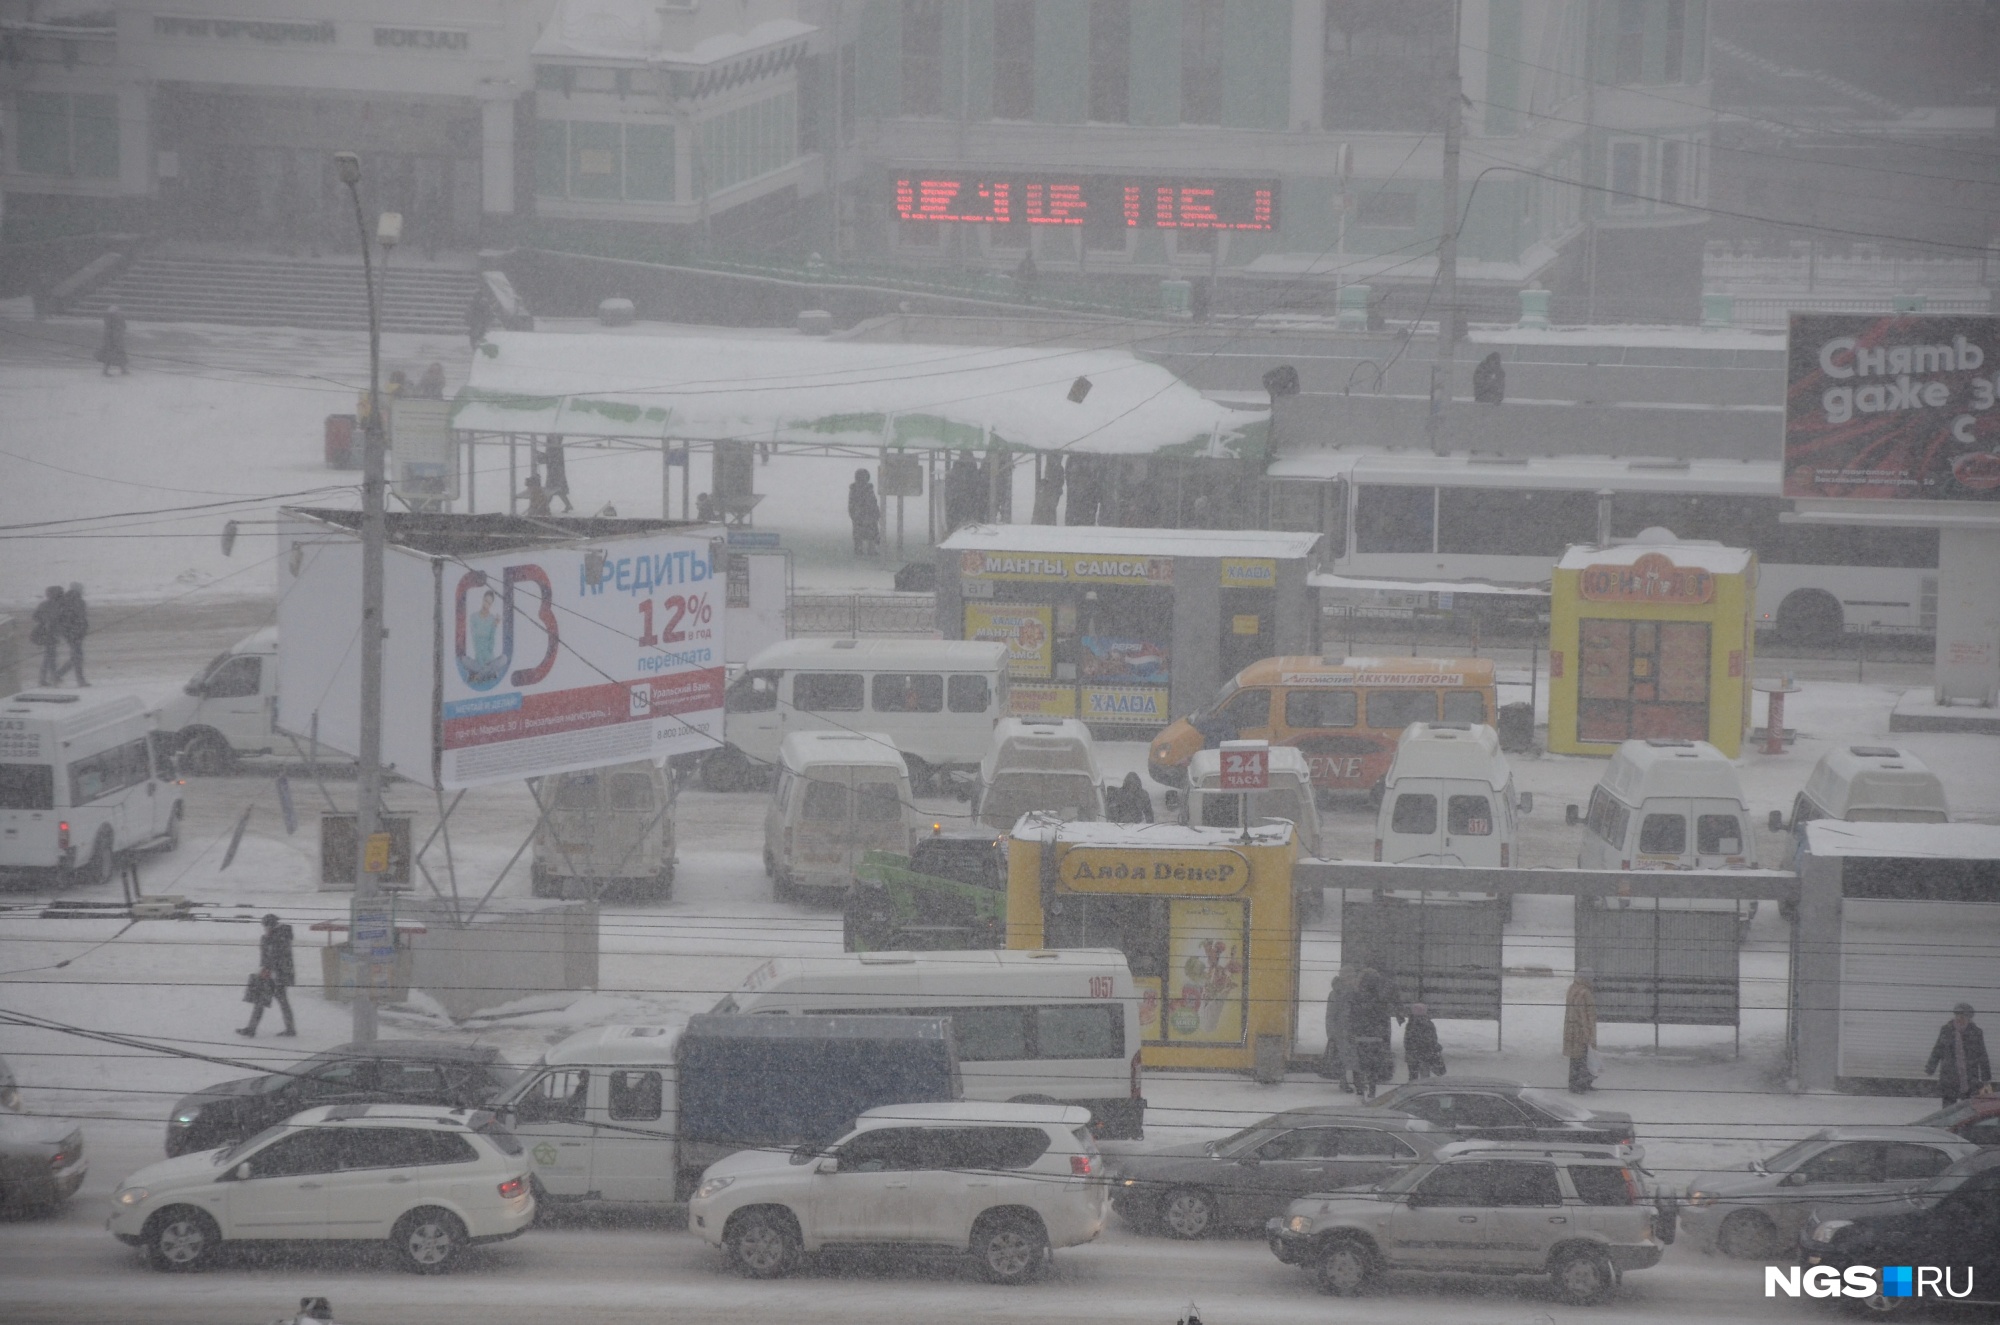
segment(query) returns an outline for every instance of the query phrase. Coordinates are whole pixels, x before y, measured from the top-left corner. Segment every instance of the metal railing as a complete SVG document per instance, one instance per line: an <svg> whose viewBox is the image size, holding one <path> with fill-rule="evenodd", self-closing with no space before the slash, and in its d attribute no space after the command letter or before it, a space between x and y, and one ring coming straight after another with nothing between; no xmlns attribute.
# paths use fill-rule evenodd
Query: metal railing
<svg viewBox="0 0 2000 1325"><path fill-rule="evenodd" d="M793 636L896 636L936 638L938 631L935 593L834 593L794 591L789 600L789 634Z"/></svg>

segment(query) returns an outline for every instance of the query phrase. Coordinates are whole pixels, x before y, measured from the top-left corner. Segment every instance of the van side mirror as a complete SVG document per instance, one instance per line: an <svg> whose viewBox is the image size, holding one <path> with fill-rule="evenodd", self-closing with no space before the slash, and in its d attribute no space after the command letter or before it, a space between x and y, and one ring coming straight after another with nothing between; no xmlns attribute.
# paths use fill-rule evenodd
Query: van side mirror
<svg viewBox="0 0 2000 1325"><path fill-rule="evenodd" d="M1523 815L1532 813L1534 800L1532 792L1521 792L1517 798L1517 811Z"/></svg>
<svg viewBox="0 0 2000 1325"><path fill-rule="evenodd" d="M1781 810L1771 810L1768 817L1768 829L1772 832L1783 832L1787 827L1784 814Z"/></svg>
<svg viewBox="0 0 2000 1325"><path fill-rule="evenodd" d="M1565 824L1571 826L1575 826L1582 822L1582 817L1579 806L1575 804L1568 804L1565 808Z"/></svg>
<svg viewBox="0 0 2000 1325"><path fill-rule="evenodd" d="M1181 810L1183 802L1182 793L1177 789L1170 789L1164 792L1163 802L1165 809L1172 813L1177 813Z"/></svg>

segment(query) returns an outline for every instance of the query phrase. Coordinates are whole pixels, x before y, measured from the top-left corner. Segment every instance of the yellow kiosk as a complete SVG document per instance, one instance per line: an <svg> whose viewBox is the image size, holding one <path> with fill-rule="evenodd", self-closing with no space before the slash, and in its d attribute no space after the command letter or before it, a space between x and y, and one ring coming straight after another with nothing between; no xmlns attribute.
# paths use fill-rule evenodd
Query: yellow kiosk
<svg viewBox="0 0 2000 1325"><path fill-rule="evenodd" d="M1281 1077L1293 1045L1298 995L1299 930L1291 879L1298 846L1292 825L1278 822L1247 831L1155 824L1059 823L1027 816L1014 829L1008 852L1007 946L1014 949L1115 948L1125 953L1141 993L1142 1061L1148 1067L1252 1071L1263 1081Z"/></svg>
<svg viewBox="0 0 2000 1325"><path fill-rule="evenodd" d="M1552 579L1548 748L1553 753L1609 755L1627 739L1706 740L1734 759L1749 726L1757 565L1754 552L1710 542L1681 542L1643 535L1636 541L1611 547L1575 546L1558 561Z"/></svg>

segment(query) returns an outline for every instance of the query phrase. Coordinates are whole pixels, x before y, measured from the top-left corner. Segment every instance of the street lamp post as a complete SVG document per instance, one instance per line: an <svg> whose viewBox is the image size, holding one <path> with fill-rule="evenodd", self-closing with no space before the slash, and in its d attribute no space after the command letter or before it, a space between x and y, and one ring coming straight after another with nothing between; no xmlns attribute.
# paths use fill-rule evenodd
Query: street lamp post
<svg viewBox="0 0 2000 1325"><path fill-rule="evenodd" d="M370 914L379 908L381 892L379 872L371 869L370 846L379 828L382 777L381 754L385 516L385 451L380 376L380 317L370 252L370 235L358 193L362 166L355 152L334 154L339 177L349 190L360 235L369 318L369 409L364 435L363 466L362 576L359 764L357 783L356 870L349 932L354 958L360 960L365 927L371 939L376 927ZM352 1036L357 1042L377 1039L377 1017L371 981L363 977L354 990Z"/></svg>

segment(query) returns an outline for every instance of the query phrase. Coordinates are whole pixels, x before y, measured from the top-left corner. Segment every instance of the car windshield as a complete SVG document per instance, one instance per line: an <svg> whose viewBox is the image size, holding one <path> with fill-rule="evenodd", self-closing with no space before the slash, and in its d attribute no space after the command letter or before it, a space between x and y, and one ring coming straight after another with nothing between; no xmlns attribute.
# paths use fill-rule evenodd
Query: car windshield
<svg viewBox="0 0 2000 1325"><path fill-rule="evenodd" d="M1519 1098L1534 1107L1557 1118L1574 1121L1586 1121L1593 1115L1587 1108L1543 1090L1531 1087L1520 1091Z"/></svg>
<svg viewBox="0 0 2000 1325"><path fill-rule="evenodd" d="M279 1123L266 1128L252 1136L224 1148L217 1153L213 1162L218 1165L226 1164L239 1155L249 1153L285 1131L287 1124Z"/></svg>
<svg viewBox="0 0 2000 1325"><path fill-rule="evenodd" d="M1761 1162L1770 1172L1789 1172L1818 1149L1825 1138L1822 1134L1794 1144Z"/></svg>

